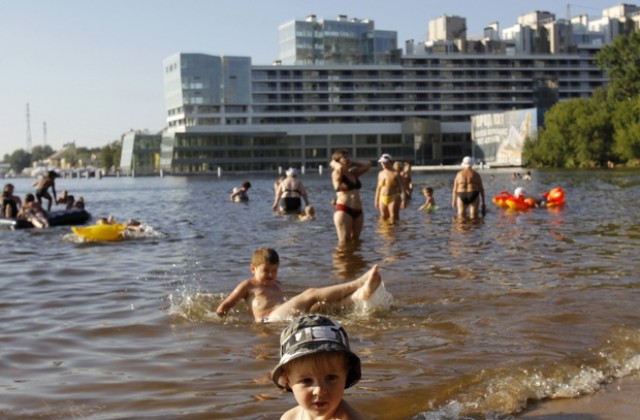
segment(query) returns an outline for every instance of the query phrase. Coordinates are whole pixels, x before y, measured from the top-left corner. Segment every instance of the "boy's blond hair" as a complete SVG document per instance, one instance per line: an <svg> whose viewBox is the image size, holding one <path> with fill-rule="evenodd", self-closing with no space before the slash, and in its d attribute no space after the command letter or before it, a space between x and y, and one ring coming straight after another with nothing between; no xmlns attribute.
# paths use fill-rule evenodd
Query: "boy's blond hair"
<svg viewBox="0 0 640 420"><path fill-rule="evenodd" d="M279 256L277 252L273 249L265 247L262 247L255 250L252 256L251 261L251 265L258 266L266 264L279 264Z"/></svg>
<svg viewBox="0 0 640 420"><path fill-rule="evenodd" d="M345 373L348 373L351 367L350 365L349 358L345 353L337 351L322 352L314 353L292 360L284 365L283 369L286 376L297 370L315 372L339 366L343 368ZM291 384L287 384L290 388Z"/></svg>

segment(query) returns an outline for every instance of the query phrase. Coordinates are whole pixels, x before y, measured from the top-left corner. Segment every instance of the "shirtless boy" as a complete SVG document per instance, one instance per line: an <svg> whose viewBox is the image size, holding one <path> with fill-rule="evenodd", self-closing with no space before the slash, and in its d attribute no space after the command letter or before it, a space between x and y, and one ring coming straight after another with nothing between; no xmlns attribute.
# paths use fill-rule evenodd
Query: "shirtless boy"
<svg viewBox="0 0 640 420"><path fill-rule="evenodd" d="M36 197L39 204L42 205L42 198L48 199L47 211L51 211L52 203L57 201L56 191L55 186L55 180L57 177L57 173L52 170L47 172L46 176L42 178L32 185L36 187ZM50 187L52 191L53 199L48 191Z"/></svg>
<svg viewBox="0 0 640 420"><path fill-rule="evenodd" d="M234 290L218 307L216 311L218 316L223 317L242 299L246 301L256 322L268 322L320 310L323 305L334 304L346 307L352 306L355 302L368 300L381 283L381 278L378 272L378 266L374 265L369 271L359 278L350 282L319 288L311 288L287 300L284 294L281 282L276 278L279 266L279 256L275 250L268 248L258 248L253 254L250 267L253 277L241 282Z"/></svg>

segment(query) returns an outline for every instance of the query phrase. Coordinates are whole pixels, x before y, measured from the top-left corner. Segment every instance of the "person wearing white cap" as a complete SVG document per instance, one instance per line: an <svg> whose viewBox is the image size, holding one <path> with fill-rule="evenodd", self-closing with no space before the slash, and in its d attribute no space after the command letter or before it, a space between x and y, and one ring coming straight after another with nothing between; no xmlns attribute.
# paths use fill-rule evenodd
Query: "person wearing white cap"
<svg viewBox="0 0 640 420"><path fill-rule="evenodd" d="M484 215L486 210L484 189L481 177L477 172L472 169L473 163L473 159L468 156L463 159L461 166L464 168L458 172L455 178L453 187L451 207L455 210L457 207L457 213L459 217L464 217L467 213L467 209L470 218L474 219L478 217L478 212L481 201L482 215Z"/></svg>
<svg viewBox="0 0 640 420"><path fill-rule="evenodd" d="M359 240L364 224L364 215L362 209L362 204L359 192L362 186L359 177L368 171L372 165L370 161L352 161L347 150L338 150L332 155L332 159L330 163L332 170L332 183L333 187L336 192L334 219L338 239L340 243L353 242Z"/></svg>
<svg viewBox="0 0 640 420"><path fill-rule="evenodd" d="M276 193L272 207L274 211L278 209L282 212L301 212L302 208L302 199L305 203L305 207L309 205L309 202L306 190L302 182L297 179L297 170L294 168L289 168L286 172L286 177L279 185L276 190Z"/></svg>
<svg viewBox="0 0 640 420"><path fill-rule="evenodd" d="M399 219L399 215L402 202L404 199L403 193L404 189L404 181L397 171L393 170L393 161L391 155L384 153L378 160L382 168L378 175L378 182L374 202L374 206L380 213L381 220L386 220L394 224Z"/></svg>

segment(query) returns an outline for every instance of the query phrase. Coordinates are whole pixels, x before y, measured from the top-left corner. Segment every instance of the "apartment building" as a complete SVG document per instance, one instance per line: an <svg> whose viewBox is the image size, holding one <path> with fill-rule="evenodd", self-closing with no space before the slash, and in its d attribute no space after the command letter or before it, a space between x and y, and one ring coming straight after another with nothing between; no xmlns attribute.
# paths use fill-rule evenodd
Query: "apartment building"
<svg viewBox="0 0 640 420"><path fill-rule="evenodd" d="M434 51L427 41L419 46L413 45L397 60L374 60L368 43L350 43L351 47L327 50L326 36L316 57L307 61L309 50L291 47L299 30L301 36L311 33L298 20L281 26L281 41L290 47L281 47L280 60L272 65L253 65L250 57L237 57L179 53L163 61L167 126L162 135L160 166L166 173L187 174L215 172L219 168L226 171L275 171L279 167L293 166L314 169L326 165L335 149L347 149L357 159L373 159L383 153L418 164L432 165L458 163L462 156L472 153L471 119L474 115L538 108L542 112L557 101L589 96L594 89L606 85L606 75L595 66L595 55L603 44L585 42L561 48L562 53L536 53L536 45L548 51L548 29L554 18L545 13L538 15L540 23L525 17L518 24L535 32L536 43L529 43L491 39L483 41L458 42L455 50ZM360 39L376 33L372 22L354 21L341 17L336 22L351 24ZM303 21L314 26L317 39L322 28L331 28L325 20L321 29L316 19ZM387 51L377 51L377 57L392 57L395 45L387 44ZM441 33L463 33L464 26L457 17L453 22L459 30ZM320 46L319 42L307 40L299 44ZM350 64L359 56L360 64Z"/></svg>

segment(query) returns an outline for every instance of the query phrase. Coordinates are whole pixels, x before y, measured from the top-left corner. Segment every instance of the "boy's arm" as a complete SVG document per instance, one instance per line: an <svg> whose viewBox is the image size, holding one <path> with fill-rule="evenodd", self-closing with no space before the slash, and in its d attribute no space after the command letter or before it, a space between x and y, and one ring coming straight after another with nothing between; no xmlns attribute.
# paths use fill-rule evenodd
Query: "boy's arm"
<svg viewBox="0 0 640 420"><path fill-rule="evenodd" d="M244 299L247 295L249 288L249 280L245 280L238 285L223 301L216 310L216 314L221 317L225 317L229 310L233 308L240 299Z"/></svg>

